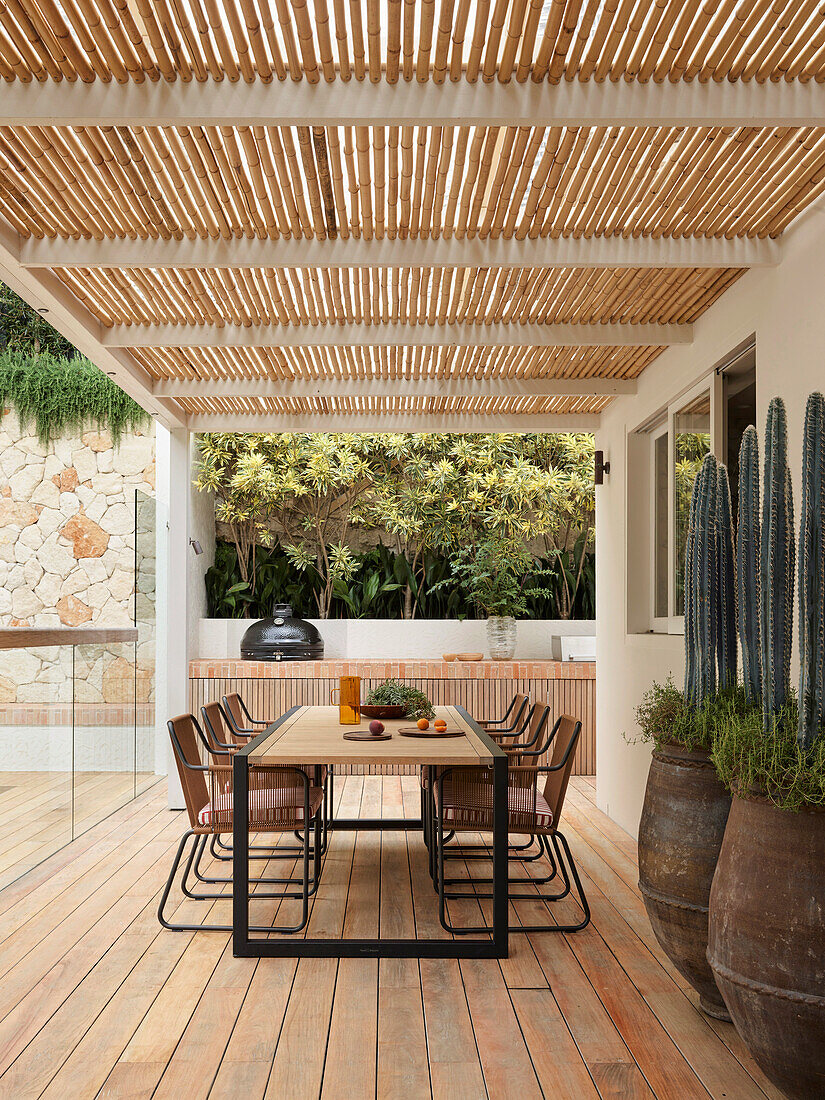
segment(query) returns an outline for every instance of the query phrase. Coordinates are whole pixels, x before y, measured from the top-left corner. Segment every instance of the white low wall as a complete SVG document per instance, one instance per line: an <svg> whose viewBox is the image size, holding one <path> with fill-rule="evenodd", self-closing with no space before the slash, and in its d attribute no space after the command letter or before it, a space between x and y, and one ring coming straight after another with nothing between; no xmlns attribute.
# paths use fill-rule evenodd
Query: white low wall
<svg viewBox="0 0 825 1100"><path fill-rule="evenodd" d="M487 652L486 624L484 620L435 620L334 619L330 620L307 620L317 627L325 642L325 658L380 659L440 659L444 653ZM523 620L518 622L517 645L514 659L562 659L562 654L553 640L563 637L591 638L595 636L595 622L591 620ZM249 620L219 619L200 619L197 657L203 659L239 658L241 638L250 624Z"/></svg>
<svg viewBox="0 0 825 1100"><path fill-rule="evenodd" d="M136 737L135 726L89 726L47 725L34 727L18 726L0 726L0 741L5 751L3 770L11 772L97 772L132 772L135 768L142 773L154 771L154 728L138 728Z"/></svg>

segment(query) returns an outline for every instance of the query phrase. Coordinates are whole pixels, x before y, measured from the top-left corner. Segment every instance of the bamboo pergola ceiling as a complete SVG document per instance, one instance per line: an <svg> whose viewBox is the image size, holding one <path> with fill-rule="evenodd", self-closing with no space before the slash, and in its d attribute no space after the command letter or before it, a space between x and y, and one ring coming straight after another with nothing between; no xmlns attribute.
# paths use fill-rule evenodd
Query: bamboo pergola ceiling
<svg viewBox="0 0 825 1100"><path fill-rule="evenodd" d="M777 239L797 215L825 191L825 19L818 3L776 0L618 0L350 1L252 0L0 0L0 186L0 274L166 425L211 428L477 430L527 426L540 430L592 429L604 404L625 392L666 346L691 340L691 325L748 267L778 262Z"/></svg>

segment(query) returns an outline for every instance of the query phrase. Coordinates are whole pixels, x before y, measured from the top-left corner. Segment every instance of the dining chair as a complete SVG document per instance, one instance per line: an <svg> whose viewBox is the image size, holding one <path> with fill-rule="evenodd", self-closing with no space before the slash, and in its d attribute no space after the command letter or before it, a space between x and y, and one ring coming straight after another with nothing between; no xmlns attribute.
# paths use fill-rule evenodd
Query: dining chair
<svg viewBox="0 0 825 1100"><path fill-rule="evenodd" d="M201 715L205 732L216 749L233 751L247 743L246 737L242 740L237 737L231 727L221 702L213 701L201 706Z"/></svg>
<svg viewBox="0 0 825 1100"><path fill-rule="evenodd" d="M201 716L204 730L213 750L222 755L234 754L237 749L248 742L248 738L237 736L232 729L221 702L213 701L201 706ZM276 847L257 845L250 845L250 859L260 860L277 859L294 859L301 850L301 846L291 845L280 845ZM209 851L214 859L228 863L232 858L232 845L224 843L220 835L214 833L209 842ZM193 867L194 873L203 881L215 881L200 875L200 857L196 857ZM309 773L310 782L314 777Z"/></svg>
<svg viewBox="0 0 825 1100"><path fill-rule="evenodd" d="M242 743L246 743L251 737L256 736L270 723L266 720L256 719L252 717L243 699L239 693L235 692L222 696L222 703L233 730L236 735L245 739Z"/></svg>
<svg viewBox="0 0 825 1100"><path fill-rule="evenodd" d="M272 722L253 718L240 694L236 692L222 696L222 713L228 725L232 738L238 746L244 746L254 737L260 735ZM332 818L334 797L333 782L334 768L330 765L301 765L312 781L323 788L325 795L322 816L322 848L325 853L329 840L329 825Z"/></svg>
<svg viewBox="0 0 825 1100"><path fill-rule="evenodd" d="M214 748L193 714L183 714L167 722L190 824L178 846L158 907L158 919L165 928L178 931L211 931L232 932L232 925L175 923L166 918L165 909L174 881L188 844L192 841L184 866L180 887L184 897L198 901L230 900L230 893L196 891L188 882L192 874L203 883L230 885L232 878L206 878L196 873L209 837L234 833L234 813L232 752ZM300 877L258 877L250 881L250 900L271 899L275 900L298 899L302 902L299 922L288 926L277 925L256 927L255 932L295 933L305 928L309 913L309 899L319 886L321 868L321 808L324 796L321 788L312 785L306 773L297 767L258 765L249 768L249 833L271 833L298 832L302 839ZM274 891L258 891L260 885L282 887ZM207 763L200 762L203 753Z"/></svg>
<svg viewBox="0 0 825 1100"><path fill-rule="evenodd" d="M575 923L516 924L510 926L510 932L576 932L586 927L590 919L590 909L570 847L560 828L565 797L582 723L571 715L562 715L556 720L548 741L530 750L520 745L508 757L508 833L530 834L538 838L555 874L548 879L524 878L510 881L510 885L530 883L531 892L509 892L509 900L557 902L569 896L574 886L584 917ZM493 781L490 769L475 767L448 767L437 777L435 797L436 886L439 897L439 919L446 931L455 934L479 934L490 930L488 926L456 927L448 920L446 901L464 898L492 898L492 892L478 892L477 885L492 884L492 878L445 879L445 850L448 833L473 832L491 832L493 823ZM554 893L543 892L537 888L559 874L563 889ZM548 764L536 762L546 752L550 753ZM539 790L541 776L545 782Z"/></svg>
<svg viewBox="0 0 825 1100"><path fill-rule="evenodd" d="M503 736L514 733L518 729L526 711L529 706L529 699L527 695L517 692L513 697L504 715L499 719L484 720L478 719L478 723L490 737L497 739Z"/></svg>
<svg viewBox="0 0 825 1100"><path fill-rule="evenodd" d="M503 733L498 743L506 751L527 750L539 744L545 738L551 712L551 705L545 701L537 701L526 710L519 705L518 710L523 716L520 724L511 732ZM433 839L435 831L435 807L434 792L429 789L428 768L422 768L421 782L422 792L422 822L425 844L429 850L431 876L435 882L436 846ZM531 852L536 838L529 834L526 841L508 844L508 855L510 859L533 863L543 857L544 851L540 842ZM463 845L459 853L448 852L444 858L489 859L486 845ZM452 834L445 839L452 840Z"/></svg>

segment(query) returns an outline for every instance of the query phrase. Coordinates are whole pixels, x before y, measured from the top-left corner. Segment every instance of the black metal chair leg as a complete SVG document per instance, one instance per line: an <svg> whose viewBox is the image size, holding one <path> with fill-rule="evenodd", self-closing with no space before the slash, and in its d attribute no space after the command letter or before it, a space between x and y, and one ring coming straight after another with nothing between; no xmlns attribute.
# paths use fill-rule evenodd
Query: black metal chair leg
<svg viewBox="0 0 825 1100"><path fill-rule="evenodd" d="M176 930L177 926L171 924L165 919L164 911L187 841L195 835L191 829L185 832L181 838L168 876L162 893L157 912L159 922L164 927L171 930ZM190 863L197 844L197 840L189 857Z"/></svg>
<svg viewBox="0 0 825 1100"><path fill-rule="evenodd" d="M200 865L206 849L205 843L200 843L192 867L192 872L197 880L207 885L232 885L232 876L209 876L202 873ZM250 880L250 886L254 889L258 885L294 885L297 880L293 877L277 877L265 876L255 878ZM215 894L195 893L187 889L183 891L190 897L196 900L202 900L208 897L212 898L224 896ZM316 861L317 867L313 872L314 885L310 893L314 893L320 872L320 855ZM277 897L281 895L263 895L255 892L254 897L271 896ZM208 837L204 836L203 841L205 842Z"/></svg>
<svg viewBox="0 0 825 1100"><path fill-rule="evenodd" d="M590 922L591 914L587 898L569 844L561 832L555 831L549 835L555 852L554 864L561 873L565 888L560 894L530 893L509 893L510 901L524 900L550 903L561 900L571 893L571 878L576 890L577 900L583 912L583 920L573 924L510 925L510 933L575 933L585 928ZM443 854L440 843L443 832L439 825L437 839L439 843L438 866L439 919L445 930L455 935L480 934L491 931L487 926L456 928L446 918L446 901L464 899L492 899L492 891L479 892L474 888L471 892L447 891L446 886L461 883L473 888L475 883L490 884L491 879L445 880L443 876ZM550 855L548 842L545 837L544 842Z"/></svg>

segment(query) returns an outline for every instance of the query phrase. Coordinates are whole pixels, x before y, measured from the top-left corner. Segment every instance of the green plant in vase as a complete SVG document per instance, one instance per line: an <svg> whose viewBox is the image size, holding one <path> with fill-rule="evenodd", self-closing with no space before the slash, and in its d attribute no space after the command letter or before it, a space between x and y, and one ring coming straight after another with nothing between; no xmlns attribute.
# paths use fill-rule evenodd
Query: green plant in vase
<svg viewBox="0 0 825 1100"><path fill-rule="evenodd" d="M536 583L539 577L547 575L549 571L538 568L531 553L520 539L494 534L474 545L468 544L456 551L450 563L452 574L460 583L469 601L487 621L488 645L492 659L511 659L515 653L516 635L516 619L527 614L530 599L547 595L549 591ZM436 588L448 582L443 581Z"/></svg>

